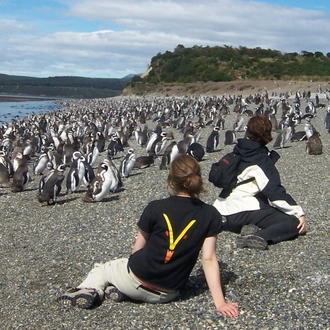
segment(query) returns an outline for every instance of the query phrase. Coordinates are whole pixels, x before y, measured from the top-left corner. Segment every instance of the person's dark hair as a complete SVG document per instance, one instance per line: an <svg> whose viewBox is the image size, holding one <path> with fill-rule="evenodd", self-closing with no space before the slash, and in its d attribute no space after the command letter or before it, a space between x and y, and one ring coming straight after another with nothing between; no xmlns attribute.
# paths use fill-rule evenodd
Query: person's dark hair
<svg viewBox="0 0 330 330"><path fill-rule="evenodd" d="M204 192L203 183L201 176L201 170L200 165L196 159L189 155L182 155L177 156L170 164L169 172L167 180L168 186L172 189L174 194L182 193L186 193L195 198L199 197L200 193Z"/></svg>
<svg viewBox="0 0 330 330"><path fill-rule="evenodd" d="M247 126L247 136L248 138L261 144L261 145L265 145L272 141L272 137L271 133L272 129L272 125L270 121L266 116L262 115L256 115L249 120Z"/></svg>

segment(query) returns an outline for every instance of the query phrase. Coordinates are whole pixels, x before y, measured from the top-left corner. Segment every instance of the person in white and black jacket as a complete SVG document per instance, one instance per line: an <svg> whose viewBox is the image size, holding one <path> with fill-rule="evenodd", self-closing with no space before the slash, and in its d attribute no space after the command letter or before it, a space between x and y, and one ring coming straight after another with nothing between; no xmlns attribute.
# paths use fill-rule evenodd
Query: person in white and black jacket
<svg viewBox="0 0 330 330"><path fill-rule="evenodd" d="M247 180L245 184L237 185L231 192L224 189L213 204L221 214L226 217L226 230L242 234L237 239L237 246L243 248L254 248L263 250L267 249L269 244L275 244L282 241L294 239L301 235L306 233L306 223L303 210L287 192L281 183L280 176L274 164L280 156L274 151L270 152L266 146L272 139L271 133L272 127L271 122L263 115L256 115L248 121L246 138L239 139L233 151L241 156L237 179L237 183Z"/></svg>

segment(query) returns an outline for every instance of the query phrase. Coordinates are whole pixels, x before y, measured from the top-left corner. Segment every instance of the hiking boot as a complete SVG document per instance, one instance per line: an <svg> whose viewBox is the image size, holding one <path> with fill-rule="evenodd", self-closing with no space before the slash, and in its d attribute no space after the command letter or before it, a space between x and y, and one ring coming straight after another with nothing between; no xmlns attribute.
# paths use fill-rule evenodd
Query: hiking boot
<svg viewBox="0 0 330 330"><path fill-rule="evenodd" d="M57 302L64 306L76 306L80 308L88 309L92 307L96 302L100 300L100 299L99 295L95 289L78 288L74 288L57 298Z"/></svg>
<svg viewBox="0 0 330 330"><path fill-rule="evenodd" d="M240 235L242 236L253 235L257 233L260 229L259 227L253 224L247 224L249 225L244 225L241 230Z"/></svg>
<svg viewBox="0 0 330 330"><path fill-rule="evenodd" d="M259 236L253 235L247 235L245 236L239 236L237 239L236 244L238 248L251 248L261 250L265 250L268 248L268 244L266 240Z"/></svg>
<svg viewBox="0 0 330 330"><path fill-rule="evenodd" d="M110 299L116 302L119 302L124 301L128 299L129 298L115 287L111 285L104 290L105 296L106 299Z"/></svg>

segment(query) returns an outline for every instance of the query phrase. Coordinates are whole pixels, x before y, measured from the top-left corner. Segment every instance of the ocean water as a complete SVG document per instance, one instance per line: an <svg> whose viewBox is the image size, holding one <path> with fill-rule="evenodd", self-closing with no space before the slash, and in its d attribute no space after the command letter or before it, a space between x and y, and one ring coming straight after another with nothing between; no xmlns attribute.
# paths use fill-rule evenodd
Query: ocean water
<svg viewBox="0 0 330 330"><path fill-rule="evenodd" d="M0 126L2 122L10 122L12 118L22 119L27 116L31 114L38 114L60 110L64 106L59 102L48 100L44 100L40 100L32 101L22 101L0 102Z"/></svg>

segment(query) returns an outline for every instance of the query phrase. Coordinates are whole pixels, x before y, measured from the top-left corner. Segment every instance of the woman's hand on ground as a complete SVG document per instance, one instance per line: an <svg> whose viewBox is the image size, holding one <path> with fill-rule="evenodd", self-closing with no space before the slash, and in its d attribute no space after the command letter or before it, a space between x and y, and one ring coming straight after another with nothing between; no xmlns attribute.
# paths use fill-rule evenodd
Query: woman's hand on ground
<svg viewBox="0 0 330 330"><path fill-rule="evenodd" d="M306 234L307 230L306 225L305 216L303 215L298 218L299 222L298 227L297 225L299 235L303 235Z"/></svg>
<svg viewBox="0 0 330 330"><path fill-rule="evenodd" d="M232 317L236 317L239 315L238 310L238 304L236 303L228 302L230 303L225 303L219 306L216 306L217 311L221 313L223 316Z"/></svg>

